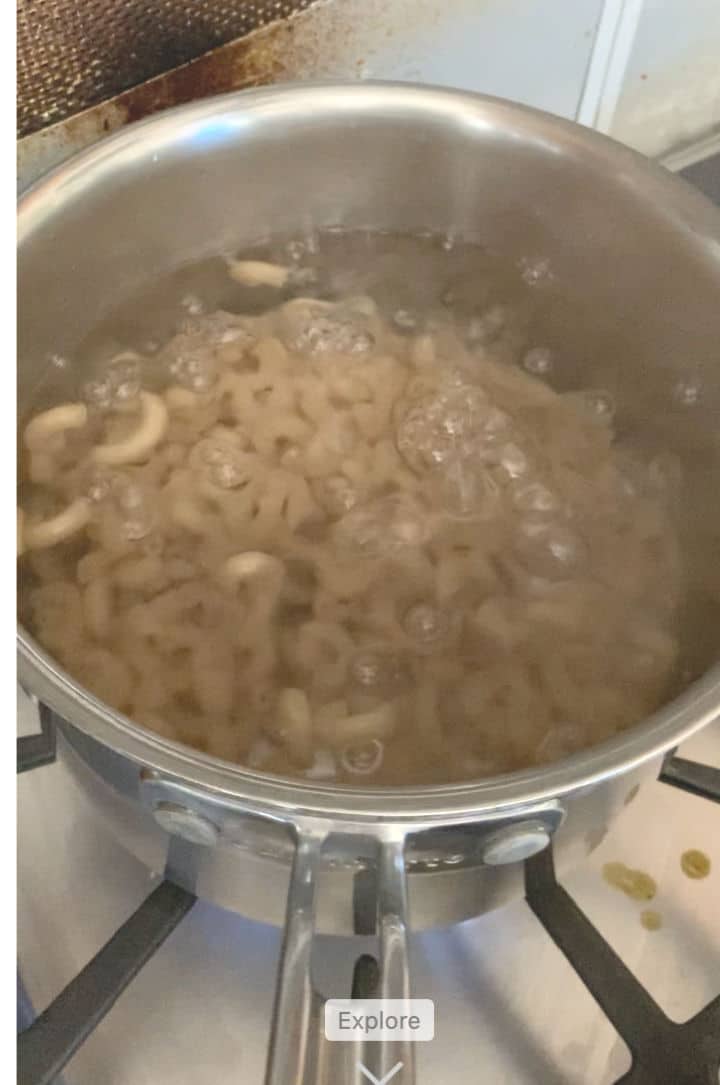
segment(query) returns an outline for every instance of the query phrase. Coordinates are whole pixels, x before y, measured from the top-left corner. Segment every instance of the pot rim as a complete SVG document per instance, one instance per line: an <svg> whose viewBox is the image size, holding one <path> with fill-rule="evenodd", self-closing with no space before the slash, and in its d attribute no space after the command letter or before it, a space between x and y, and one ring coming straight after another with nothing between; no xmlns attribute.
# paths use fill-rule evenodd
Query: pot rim
<svg viewBox="0 0 720 1085"><path fill-rule="evenodd" d="M591 787L659 756L720 715L720 663L671 702L629 730L558 762L476 782L387 788L329 785L270 775L224 761L154 734L102 703L61 669L22 626L18 626L18 678L21 685L79 730L142 766L225 800L249 806L286 821L299 817L341 817L357 822L465 819L491 811L551 801L561 795ZM341 110L364 112L393 104L427 116L447 114L470 125L510 122L528 138L561 141L596 159L599 166L613 169L627 186L643 185L650 198L658 198L680 233L695 240L715 264L720 253L720 215L714 205L688 185L626 146L561 118L505 100L447 88L408 83L374 82L311 82L240 91L179 106L129 126L76 155L35 183L21 196L18 206L18 244L50 214L57 200L112 171L117 162L165 141L173 143L186 132L222 115L328 107L337 115Z"/></svg>

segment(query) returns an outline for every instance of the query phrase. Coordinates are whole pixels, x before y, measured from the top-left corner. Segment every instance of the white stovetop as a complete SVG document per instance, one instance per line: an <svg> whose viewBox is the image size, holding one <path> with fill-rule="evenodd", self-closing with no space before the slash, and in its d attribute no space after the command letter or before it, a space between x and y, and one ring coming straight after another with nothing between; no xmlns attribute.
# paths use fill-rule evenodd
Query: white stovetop
<svg viewBox="0 0 720 1085"><path fill-rule="evenodd" d="M629 1053L523 900L457 927L412 936L412 993L436 1001L436 1039L418 1046L418 1085L486 1082L490 1085L610 1085L629 1067ZM65 1085L208 1085L213 1082L261 1085L280 931L199 902L123 995L64 1071ZM720 992L720 807L657 783L648 785L624 811L598 850L563 883L660 1005L675 1021L687 1019ZM152 888L152 876L99 826L61 761L19 777L19 962L24 983L36 1009L42 1009L87 962ZM638 919L642 907L608 886L600 874L604 862L617 859L651 873L660 886L654 905L665 922L658 932L645 932ZM683 745L683 755L720 766L720 722ZM700 848L712 858L713 870L706 880L692 882L680 870L679 856L687 848ZM352 940L337 939L332 946L339 973L347 983ZM344 987L326 993L346 995Z"/></svg>

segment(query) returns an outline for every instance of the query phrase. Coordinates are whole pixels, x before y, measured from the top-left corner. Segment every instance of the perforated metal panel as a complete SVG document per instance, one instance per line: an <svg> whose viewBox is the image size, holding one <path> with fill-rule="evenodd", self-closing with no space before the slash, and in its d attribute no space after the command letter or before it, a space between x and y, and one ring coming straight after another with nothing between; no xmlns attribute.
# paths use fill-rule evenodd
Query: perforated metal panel
<svg viewBox="0 0 720 1085"><path fill-rule="evenodd" d="M264 25L286 17L309 6L312 0L18 0L17 48L18 54L18 135L26 135L98 103Z"/></svg>

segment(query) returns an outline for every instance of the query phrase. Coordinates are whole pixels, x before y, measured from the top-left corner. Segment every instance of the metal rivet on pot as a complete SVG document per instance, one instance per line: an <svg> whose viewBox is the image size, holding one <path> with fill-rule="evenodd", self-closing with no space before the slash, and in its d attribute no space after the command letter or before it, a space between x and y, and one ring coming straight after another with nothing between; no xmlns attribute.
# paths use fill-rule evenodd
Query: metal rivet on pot
<svg viewBox="0 0 720 1085"><path fill-rule="evenodd" d="M539 822L526 822L515 825L507 826L488 837L483 846L482 853L483 862L490 865L501 865L523 861L543 850L550 842L550 834L547 828Z"/></svg>
<svg viewBox="0 0 720 1085"><path fill-rule="evenodd" d="M192 843L211 846L216 844L220 835L218 827L205 817L180 804L165 801L157 803L153 810L154 818L163 829Z"/></svg>

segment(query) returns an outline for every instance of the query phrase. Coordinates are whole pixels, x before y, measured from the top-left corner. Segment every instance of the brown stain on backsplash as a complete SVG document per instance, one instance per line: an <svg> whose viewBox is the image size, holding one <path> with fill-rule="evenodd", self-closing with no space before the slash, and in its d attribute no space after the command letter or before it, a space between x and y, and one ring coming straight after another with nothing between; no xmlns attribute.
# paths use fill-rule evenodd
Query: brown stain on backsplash
<svg viewBox="0 0 720 1085"><path fill-rule="evenodd" d="M21 190L52 167L128 123L148 117L167 108L224 93L282 82L312 79L355 80L384 73L372 70L379 54L384 52L388 36L401 43L406 40L408 18L411 10L413 31L423 26L430 28L446 17L438 0L408 0L394 8L379 0L315 0L287 16L233 40L81 112L31 133L18 142L18 171ZM453 0L456 17L480 4L498 3L499 0Z"/></svg>
<svg viewBox="0 0 720 1085"><path fill-rule="evenodd" d="M65 120L24 137L18 144L18 170L21 189L50 168L80 150L128 124L174 106L228 92L270 84L293 76L283 59L284 54L290 54L297 20L289 19L269 26L218 48Z"/></svg>
<svg viewBox="0 0 720 1085"><path fill-rule="evenodd" d="M114 105L123 111L127 123L143 118L166 108L238 89L242 89L274 83L286 73L282 55L292 41L294 28L291 22L283 22L215 50L120 95L113 100Z"/></svg>

